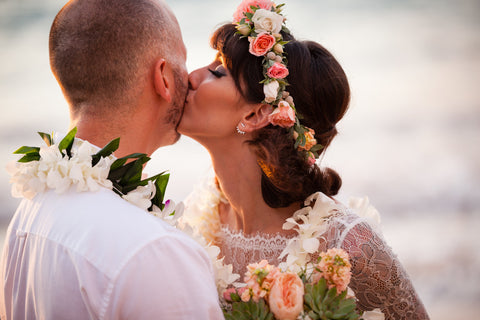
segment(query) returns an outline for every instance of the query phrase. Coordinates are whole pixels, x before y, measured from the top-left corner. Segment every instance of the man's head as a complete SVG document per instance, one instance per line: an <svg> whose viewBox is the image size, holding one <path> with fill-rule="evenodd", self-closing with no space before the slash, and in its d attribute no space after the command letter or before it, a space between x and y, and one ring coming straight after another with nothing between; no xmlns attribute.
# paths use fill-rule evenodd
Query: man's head
<svg viewBox="0 0 480 320"><path fill-rule="evenodd" d="M163 58L167 66L164 73L171 78L167 83L171 92L171 98L165 111L164 122L174 128L179 121L187 88L187 76L185 64L185 50L177 20L166 4L161 0L72 0L65 5L57 15L51 27L49 46L51 67L71 107L71 112L74 117L84 115L104 117L108 115L112 117L122 115L128 118L138 105L145 102L144 94L154 85L148 81L153 78L152 68L156 66L159 58Z"/></svg>

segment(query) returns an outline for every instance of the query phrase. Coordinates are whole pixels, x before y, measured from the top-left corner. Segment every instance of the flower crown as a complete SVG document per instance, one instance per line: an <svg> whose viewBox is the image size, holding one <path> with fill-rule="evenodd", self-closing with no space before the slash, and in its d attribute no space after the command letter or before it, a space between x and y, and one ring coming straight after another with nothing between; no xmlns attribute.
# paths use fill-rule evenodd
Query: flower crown
<svg viewBox="0 0 480 320"><path fill-rule="evenodd" d="M289 73L287 66L287 60L283 48L289 41L284 41L280 31L290 33L284 23L286 19L281 13L284 4L276 5L272 0L243 0L234 14L234 22L238 33L243 37L248 37L249 43L249 51L253 56L264 57L262 62L264 79L260 82L263 86L265 98L262 102L272 105L275 109L269 116L269 120L272 125L277 125L291 130L295 143L295 147L304 154L307 162L312 165L319 156L318 152L324 147L317 143L314 130L301 124L299 120L300 116L296 111L293 98L285 88L289 85L286 79Z"/></svg>

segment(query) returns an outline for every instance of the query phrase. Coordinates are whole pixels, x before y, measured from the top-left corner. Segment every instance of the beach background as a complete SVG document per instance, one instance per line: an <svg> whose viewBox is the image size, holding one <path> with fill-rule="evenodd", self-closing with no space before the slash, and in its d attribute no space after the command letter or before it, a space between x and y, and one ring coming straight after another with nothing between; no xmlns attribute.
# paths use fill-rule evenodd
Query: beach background
<svg viewBox="0 0 480 320"><path fill-rule="evenodd" d="M475 319L480 311L480 96L480 1L476 0L374 0L286 0L285 12L290 30L298 37L318 41L330 50L344 67L351 83L352 95L351 108L338 127L340 133L322 160L322 164L336 169L342 176L344 183L339 199L346 201L352 196L368 196L371 202L381 212L384 235L407 269L432 319ZM52 20L65 1L55 0L0 0L0 154L0 246L3 242L6 227L19 201L11 197L5 165L16 158L11 153L21 145L37 145L41 142L35 131L66 131L68 127L68 111L60 90L49 69L48 54L48 33ZM240 1L219 1L167 0L177 16L188 52L187 66L190 71L209 63L216 53L208 46L209 35L219 23L231 20L231 15ZM166 196L180 202L211 170L208 153L189 138L184 137L176 144L154 152L146 172L154 173L168 169L172 175Z"/></svg>

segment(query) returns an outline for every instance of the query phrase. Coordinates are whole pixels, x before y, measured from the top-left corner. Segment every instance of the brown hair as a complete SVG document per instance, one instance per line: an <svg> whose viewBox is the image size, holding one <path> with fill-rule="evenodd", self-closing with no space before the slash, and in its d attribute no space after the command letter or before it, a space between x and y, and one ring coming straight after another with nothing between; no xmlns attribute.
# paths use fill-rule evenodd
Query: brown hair
<svg viewBox="0 0 480 320"><path fill-rule="evenodd" d="M114 106L118 104L127 104L139 93L138 80L148 69L149 64L155 56L161 54L165 55L169 51L164 49L171 45L168 34L171 30L171 19L155 1L147 0L73 0L66 4L57 15L51 27L49 42L50 62L52 70L62 88L63 92L75 112L84 104L97 104ZM101 110L96 110L92 112L101 112Z"/></svg>
<svg viewBox="0 0 480 320"><path fill-rule="evenodd" d="M322 153L337 133L336 124L346 113L350 99L350 91L348 81L343 69L331 53L318 43L310 41L298 41L290 34L282 33L284 39L290 42L283 47L287 55L289 74L287 79L290 84L287 89L294 99L296 109L301 118L301 124L314 129L317 142L323 146ZM254 148L260 163L268 165L270 178L262 171L262 191L265 202L271 207L285 207L297 201L302 201L313 192L320 191L329 196L337 194L341 186L341 178L334 170L327 168L312 167L307 164L303 155L294 148L294 141L289 130L277 126L269 125L257 131L248 143ZM264 78L263 74L262 57L256 57L248 52L249 40L236 34L235 24L226 24L216 30L211 39L211 46L222 54L233 77L238 90L248 102L259 103L264 100L263 85L259 83Z"/></svg>

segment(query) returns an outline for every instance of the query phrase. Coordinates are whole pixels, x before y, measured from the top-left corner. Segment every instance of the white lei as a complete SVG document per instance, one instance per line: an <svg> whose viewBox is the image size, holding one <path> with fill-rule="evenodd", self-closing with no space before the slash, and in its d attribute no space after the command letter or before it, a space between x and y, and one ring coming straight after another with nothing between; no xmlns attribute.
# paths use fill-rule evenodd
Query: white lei
<svg viewBox="0 0 480 320"><path fill-rule="evenodd" d="M13 161L7 165L7 170L11 176L10 182L12 186L11 192L13 197L20 198L33 199L36 194L44 192L49 189L54 190L58 194L62 194L70 188L75 187L77 192L95 192L102 188L113 190L113 184L108 178L110 168L115 159L113 155L102 157L98 163L92 166L92 156L100 149L88 142L76 138L73 143L70 157L63 156L57 144L41 146L39 151L40 159L28 162L21 162ZM205 248L212 262L215 272L217 288L220 295L231 284L240 277L232 272L232 265L223 265L223 259L218 259L220 249L205 240L198 231L185 222L179 220L183 213L183 205L181 201L177 206L173 201L167 200L163 210L154 205L150 213L161 219L170 225L184 232ZM121 197L125 200L145 210L152 206L152 201L156 191L153 181L149 181L147 185L138 187Z"/></svg>

